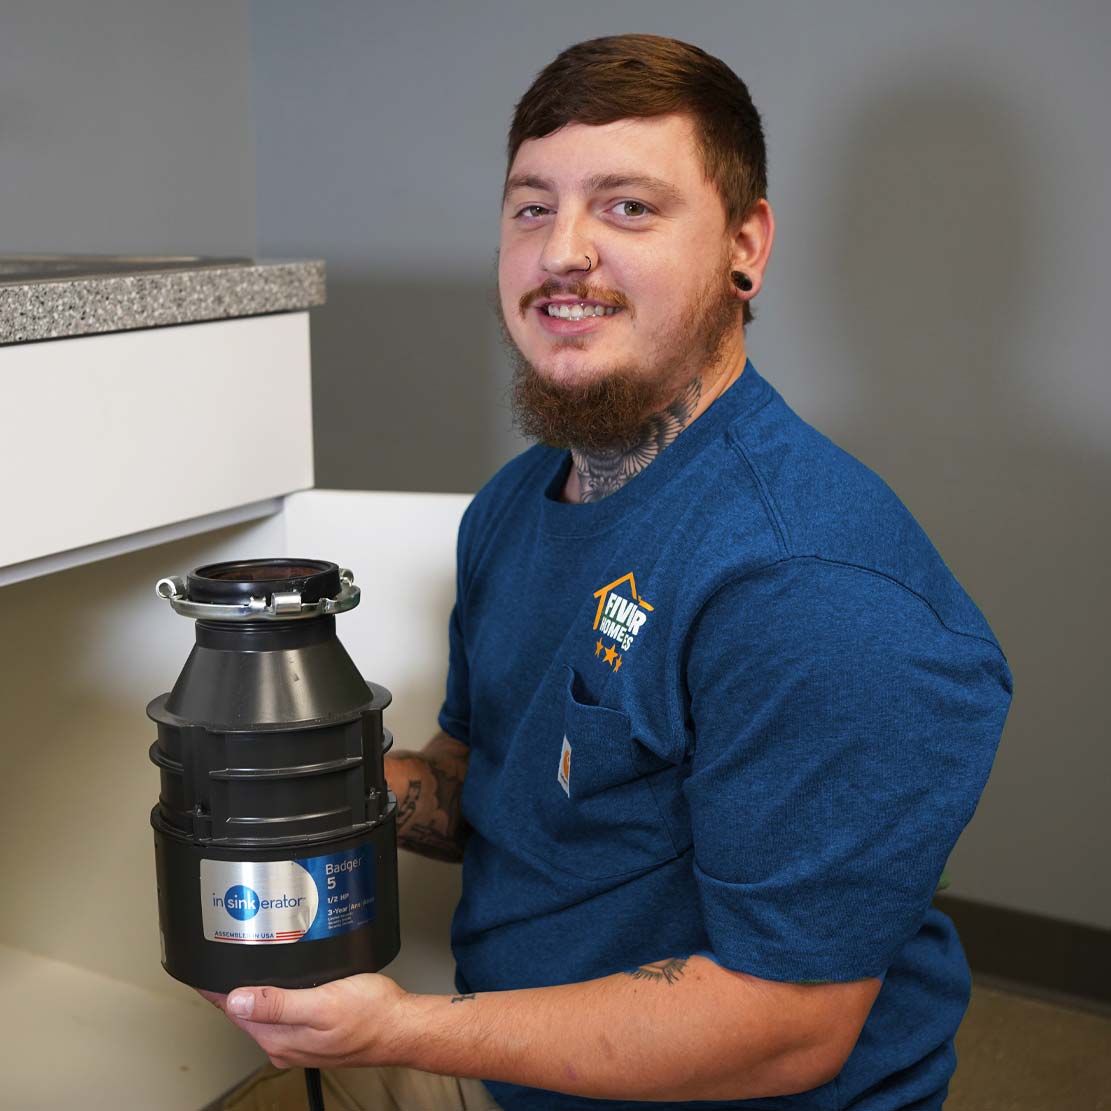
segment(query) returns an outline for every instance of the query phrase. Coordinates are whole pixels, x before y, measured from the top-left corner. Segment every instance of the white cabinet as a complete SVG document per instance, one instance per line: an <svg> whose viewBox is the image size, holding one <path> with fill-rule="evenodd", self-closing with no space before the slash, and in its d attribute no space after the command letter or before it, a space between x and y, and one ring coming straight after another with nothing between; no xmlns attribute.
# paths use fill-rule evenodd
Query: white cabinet
<svg viewBox="0 0 1111 1111"><path fill-rule="evenodd" d="M149 544L153 530L243 507L312 485L312 436L308 312L298 312L0 347L0 460L5 478L0 497L0 567L7 569L7 582L53 566L32 564L67 552L71 561L110 553L96 547L136 536Z"/></svg>
<svg viewBox="0 0 1111 1111"><path fill-rule="evenodd" d="M306 313L62 341L82 353L91 345L85 380L45 356L52 342L0 349L0 371L10 398L12 356L17 356L23 422L6 411L2 451L10 469L3 501L0 606L1 871L7 900L0 918L0 1039L6 1048L0 1110L153 1108L194 1111L220 1095L263 1059L253 1043L160 968L150 812L158 796L158 774L146 756L155 728L144 716L147 701L172 686L193 641L193 622L178 616L153 591L155 580L218 559L289 556L329 559L351 568L363 592L360 606L336 619L339 636L366 678L390 687L395 699L384 718L402 748L418 748L435 732L447 661L447 622L454 594L454 535L468 496L296 490L311 485ZM387 972L412 990L452 991L448 928L459 885L459 868L401 854L402 950ZM174 356L154 359L144 341L175 335ZM12 441L28 462L16 471L21 490L12 496ZM223 404L209 403L220 382L226 387ZM32 377L43 389L31 411Z"/></svg>

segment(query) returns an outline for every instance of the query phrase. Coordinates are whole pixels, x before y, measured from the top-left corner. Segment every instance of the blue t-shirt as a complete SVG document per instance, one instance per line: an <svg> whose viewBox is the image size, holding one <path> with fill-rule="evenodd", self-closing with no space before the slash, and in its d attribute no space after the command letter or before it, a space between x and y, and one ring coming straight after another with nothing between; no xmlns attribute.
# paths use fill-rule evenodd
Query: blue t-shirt
<svg viewBox="0 0 1111 1111"><path fill-rule="evenodd" d="M478 493L461 522L443 730L471 746L461 806L471 828L452 933L459 991L488 991L584 981L666 958L704 952L724 967L774 981L885 979L858 1043L838 1078L808 1093L764 1099L660 1104L666 1107L897 1110L939 1108L955 1065L953 1037L970 999L970 972L951 920L930 904L947 857L973 813L988 777L1011 697L1011 673L990 628L905 507L878 477L799 418L749 361L739 379L640 474L599 503L559 502L570 454L538 445L511 461ZM491 1095L506 1109L646 1108L645 1102L602 1101L490 1082Z"/></svg>

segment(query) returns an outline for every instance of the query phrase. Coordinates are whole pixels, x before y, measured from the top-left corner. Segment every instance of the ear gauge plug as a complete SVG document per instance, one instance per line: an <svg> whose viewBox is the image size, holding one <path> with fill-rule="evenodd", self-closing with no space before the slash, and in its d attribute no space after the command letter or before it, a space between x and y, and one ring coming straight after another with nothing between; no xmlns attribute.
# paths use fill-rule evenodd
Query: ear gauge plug
<svg viewBox="0 0 1111 1111"><path fill-rule="evenodd" d="M751 280L743 272L737 271L732 271L731 276L732 280L739 290L747 292L753 288Z"/></svg>

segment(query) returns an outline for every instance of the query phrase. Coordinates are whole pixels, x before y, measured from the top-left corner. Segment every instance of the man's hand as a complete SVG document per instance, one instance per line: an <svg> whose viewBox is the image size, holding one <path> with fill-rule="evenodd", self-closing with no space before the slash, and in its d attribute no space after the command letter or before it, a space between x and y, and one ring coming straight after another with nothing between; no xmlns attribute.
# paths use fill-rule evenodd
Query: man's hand
<svg viewBox="0 0 1111 1111"><path fill-rule="evenodd" d="M393 1063L396 1039L401 1027L398 1010L408 994L393 980L381 974L361 974L311 989L293 990L270 987L237 988L227 995L199 992L258 1043L276 1068L373 1066Z"/></svg>

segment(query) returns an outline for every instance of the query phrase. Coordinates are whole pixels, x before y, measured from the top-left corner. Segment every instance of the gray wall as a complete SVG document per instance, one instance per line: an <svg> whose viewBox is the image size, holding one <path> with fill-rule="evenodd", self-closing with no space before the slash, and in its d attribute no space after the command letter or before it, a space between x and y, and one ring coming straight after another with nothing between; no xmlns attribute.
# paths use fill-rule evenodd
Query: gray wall
<svg viewBox="0 0 1111 1111"><path fill-rule="evenodd" d="M1049 6L1012 0L806 4L614 2L542 5L334 2L324 5L270 0L252 5L259 252L325 255L329 265L329 304L314 316L319 486L470 491L518 448L501 396L508 376L489 305L504 135L512 107L538 69L569 41L636 29L687 38L721 56L745 79L765 119L778 241L748 340L754 361L801 414L884 476L907 502L994 626L1010 658L1018 685L1011 718L981 807L950 861L954 894L1096 925L1111 925L1107 783L1111 760L1102 702L1111 593L1108 589L1111 386L1103 325L1111 292L1107 109L1111 87L1104 46L1111 38L1111 6L1092 0Z"/></svg>
<svg viewBox="0 0 1111 1111"><path fill-rule="evenodd" d="M510 5L339 1L318 5L268 1L252 6L259 252L277 255L323 254L328 263L328 303L312 316L317 484L326 487L474 492L494 468L520 448L501 397L507 380L492 305L504 133L509 108L543 60L544 35L512 36L513 26L531 22L518 14L502 24Z"/></svg>
<svg viewBox="0 0 1111 1111"><path fill-rule="evenodd" d="M255 185L249 98L249 30L245 0L192 0L187 4L164 0L4 0L0 7L0 252L254 254Z"/></svg>

